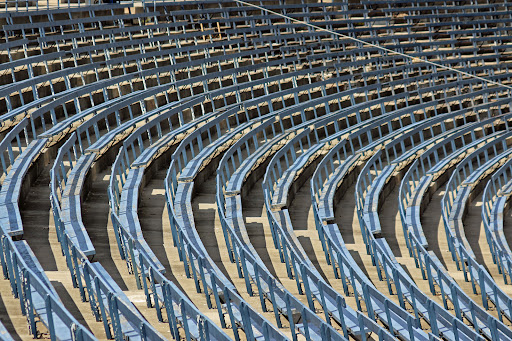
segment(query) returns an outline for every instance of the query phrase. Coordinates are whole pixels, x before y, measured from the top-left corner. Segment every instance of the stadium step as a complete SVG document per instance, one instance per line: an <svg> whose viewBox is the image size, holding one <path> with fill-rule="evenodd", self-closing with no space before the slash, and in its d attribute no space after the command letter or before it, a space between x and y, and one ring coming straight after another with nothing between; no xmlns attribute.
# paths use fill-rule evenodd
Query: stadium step
<svg viewBox="0 0 512 341"><path fill-rule="evenodd" d="M307 255L316 268L325 280L336 290L340 293L343 293L343 286L341 280L335 278L332 266L327 263L317 231L311 203L310 186L309 178L302 186L295 195L293 200L289 208L290 215L294 229L296 235ZM349 297L345 296L345 302L355 310L358 310L354 296Z"/></svg>
<svg viewBox="0 0 512 341"><path fill-rule="evenodd" d="M140 195L140 200L138 214L144 237L150 247L166 269L166 276L176 284L198 308L202 312L216 324L221 327L219 316L215 309L208 309L204 294L196 292L195 286L193 278L187 278L184 269L183 264L179 259L177 248L173 246L170 223L166 205L164 182L166 170L164 169L156 172L149 181L143 188ZM223 329L231 337L233 337L232 329Z"/></svg>
<svg viewBox="0 0 512 341"><path fill-rule="evenodd" d="M20 207L24 230L24 238L28 243L62 301L64 305L77 320L85 326L96 336L101 339L106 339L106 335L103 327L103 322L97 322L93 316L90 306L88 302L82 302L78 288L74 288L69 271L66 264L65 258L62 254L60 244L58 241L56 232L49 198L50 192L49 184L50 180L50 169L53 163L53 159L42 171L32 185L28 195Z"/></svg>
<svg viewBox="0 0 512 341"><path fill-rule="evenodd" d="M247 292L244 279L238 277L236 265L230 262L227 249L224 238L220 220L218 216L215 196L216 190L215 176L210 176L206 181L197 187L195 197L192 201L192 204L197 231L204 245L210 256L224 273L234 284L242 298L247 302L259 313L271 322L275 323L275 318L272 309L267 312L263 312L259 298L257 294L250 296ZM273 248L270 232L269 230L262 233L265 239L265 243L260 237L257 242L251 238L251 242L258 253L263 247L272 259L276 259L272 252ZM276 276L286 288L297 296L297 290L295 281L286 277L279 276ZM248 194L252 203L256 204L263 201L262 196L257 197L254 191L262 188L256 184L253 189L252 193ZM284 264L273 262L272 265L277 274L281 274L286 273ZM286 327L281 329L284 334L291 338L290 330ZM255 220L264 224L262 216ZM246 224L250 238L251 236L249 229L248 224ZM266 213L262 211L265 219L266 221ZM268 265L262 257L263 261Z"/></svg>
<svg viewBox="0 0 512 341"><path fill-rule="evenodd" d="M426 209L421 216L421 220L426 239L427 239L430 250L434 251L434 252L453 278L464 291L478 304L482 305L482 300L480 295L475 295L472 289L471 282L466 282L462 271L458 271L455 263L452 259L449 251L441 214L441 200L445 192L445 185L442 185L433 195ZM496 311L490 310L489 313L497 317ZM478 214L480 214L480 210L478 210Z"/></svg>

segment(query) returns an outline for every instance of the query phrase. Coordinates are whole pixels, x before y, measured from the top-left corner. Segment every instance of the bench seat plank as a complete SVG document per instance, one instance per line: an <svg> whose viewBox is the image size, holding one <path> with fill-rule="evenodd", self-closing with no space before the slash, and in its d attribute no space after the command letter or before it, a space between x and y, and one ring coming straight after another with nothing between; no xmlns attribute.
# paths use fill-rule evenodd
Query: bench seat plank
<svg viewBox="0 0 512 341"><path fill-rule="evenodd" d="M87 173L95 160L96 154L85 154L80 157L70 173L68 177L61 201L61 218L67 234L72 241L87 257L91 258L96 254L95 249L83 223L81 209L81 194L86 178Z"/></svg>
<svg viewBox="0 0 512 341"><path fill-rule="evenodd" d="M249 173L263 162L262 160L266 160L268 155L272 154L283 146L291 133L283 133L285 134L278 135L259 148L254 153L247 157L232 175L227 184L225 190L225 195L228 196L240 194L243 184Z"/></svg>
<svg viewBox="0 0 512 341"><path fill-rule="evenodd" d="M0 222L4 230L8 232L10 236L19 236L23 235L23 226L19 206L19 201L23 180L33 162L37 156L43 149L47 141L46 139L37 139L32 141L26 149L16 159L13 165L7 175L2 185L0 193Z"/></svg>
<svg viewBox="0 0 512 341"><path fill-rule="evenodd" d="M320 152L324 146L322 143L318 143L310 148L304 153L299 156L295 161L282 175L278 181L272 199L272 209L281 209L287 207L288 193L293 183L302 172L314 159L320 155Z"/></svg>
<svg viewBox="0 0 512 341"><path fill-rule="evenodd" d="M46 275L44 270L40 264L37 258L25 240L18 241L14 241L14 244L18 252L21 256L29 270L30 270L45 284L49 291L53 293L57 297L58 297L57 293Z"/></svg>
<svg viewBox="0 0 512 341"><path fill-rule="evenodd" d="M324 186L319 198L318 209L319 215L325 225L334 222L334 199L336 191L342 183L343 179L354 169L362 154L357 154L348 156L345 160L342 165L338 166L329 178Z"/></svg>
<svg viewBox="0 0 512 341"><path fill-rule="evenodd" d="M494 235L496 242L500 245L501 249L510 255L512 254L509 244L505 236L503 229L504 209L507 201L507 197L503 196L496 197L496 199L492 207L491 212L491 218L490 225L491 229L490 232Z"/></svg>
<svg viewBox="0 0 512 341"><path fill-rule="evenodd" d="M465 186L460 186L455 199L453 203L451 211L449 212L448 223L452 232L455 236L459 243L462 244L471 257L475 258L472 248L465 235L463 220L463 217L467 201L472 190L472 186Z"/></svg>
<svg viewBox="0 0 512 341"><path fill-rule="evenodd" d="M144 174L144 168L132 168L129 172L124 186L121 193L121 197L119 213L119 218L122 224L122 228L127 229L127 231L133 238L137 240L143 251L152 261L158 272L165 273L165 268L153 251L144 238L137 211L138 211L138 200L139 190Z"/></svg>

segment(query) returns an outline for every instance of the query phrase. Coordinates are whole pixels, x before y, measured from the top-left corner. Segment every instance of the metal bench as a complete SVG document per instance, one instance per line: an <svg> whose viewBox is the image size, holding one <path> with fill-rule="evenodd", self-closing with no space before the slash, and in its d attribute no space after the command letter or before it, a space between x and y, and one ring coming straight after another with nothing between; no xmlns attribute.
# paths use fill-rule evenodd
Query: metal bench
<svg viewBox="0 0 512 341"><path fill-rule="evenodd" d="M434 260L433 255L428 255L426 251L422 251L423 247L419 245L415 237L409 234L409 248L416 248L417 252L413 252L415 259L420 262L416 264L426 265L428 267L435 266L438 276L443 266L437 261L431 262ZM434 278L431 280L440 283L443 281L454 281L447 276L442 277L436 276L430 277L430 274L427 278ZM470 270L474 276L476 270L480 276L482 272L476 265L472 264L471 266L473 270ZM485 315L485 311L481 310L474 314L481 314L484 321L488 318ZM458 294L456 294L459 299L465 295L460 289L457 289ZM473 308L473 310L478 309L472 303L469 309ZM435 282L431 282L431 291L436 292L432 285ZM470 258L468 254L464 254L464 257ZM401 199L400 203L402 206L403 199ZM447 142L443 141L443 143L450 143L449 141ZM402 221L404 221L404 217L402 215ZM427 261L427 257L430 261L425 263ZM423 259L420 257L426 257ZM493 119L487 120L492 121ZM491 141L492 139L492 133L491 136Z"/></svg>
<svg viewBox="0 0 512 341"><path fill-rule="evenodd" d="M275 281L264 267L261 267L261 261L250 244L247 245L248 239L241 211L241 204L240 195L233 195L225 198L226 202L226 221L223 225L225 233L232 233L233 237L226 239L228 247L229 245L228 240L232 241L230 256L235 261L237 257L243 257L242 263L244 268L244 274L248 270L249 275L256 284L263 307L265 300L269 300L282 314L287 315L283 305L284 301L280 298L282 289L276 290L276 284L271 284ZM303 266L301 271L305 289L308 296L308 301L314 297L322 302L323 307L329 312L330 316L341 324L345 330L358 333L353 329L357 324L357 316L353 313L347 312L344 317L340 316L342 308L339 304L341 297L336 299L337 296L328 285L318 283L321 277L315 271L311 272L313 268L309 262L307 266ZM221 211L221 206L219 202L219 196L222 192L219 181L221 177L217 176L217 201L219 204L219 212L221 216L221 221L224 221L224 215ZM245 277L248 290L252 290L251 285L246 273ZM247 250L246 252L236 251L243 246ZM228 162L225 157L221 160L221 164ZM261 269L256 273L255 268ZM258 153L250 155L251 158ZM239 238L236 244L235 238ZM305 261L308 258L303 255ZM284 294L286 298L290 294ZM312 327L309 321L308 326ZM257 259L252 259L253 255ZM271 139L269 144L273 143Z"/></svg>
<svg viewBox="0 0 512 341"><path fill-rule="evenodd" d="M2 266L4 274L10 281L11 289L15 297L20 299L21 310L27 317L30 332L34 337L38 337L40 328L38 327L38 323L43 325L51 337L61 340L73 340L77 337L81 337L84 340L95 340L94 336L77 321L66 309L60 301L44 272L33 253L25 241L21 241L13 242L11 238L4 233L2 240Z"/></svg>
<svg viewBox="0 0 512 341"><path fill-rule="evenodd" d="M66 186L62 194L61 203L61 218L67 234L74 244L88 257L92 259L96 252L82 221L81 206L81 194L87 173L89 170L97 155L95 154L88 154L80 157L77 161L75 166L67 177Z"/></svg>

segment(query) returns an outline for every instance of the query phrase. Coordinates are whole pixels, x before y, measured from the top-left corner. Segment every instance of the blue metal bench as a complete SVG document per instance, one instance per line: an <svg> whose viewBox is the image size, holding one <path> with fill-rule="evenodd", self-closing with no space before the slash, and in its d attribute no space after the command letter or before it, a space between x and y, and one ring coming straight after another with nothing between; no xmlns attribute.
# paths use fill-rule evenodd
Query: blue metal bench
<svg viewBox="0 0 512 341"><path fill-rule="evenodd" d="M237 299L239 303L235 303L235 305L227 304L226 306L233 322L232 327L235 333L238 334L238 326L242 327L246 334L252 332L247 327L247 322L242 322L242 317L240 311L240 306L246 306L234 293L232 284L224 278L222 273L208 256L205 257L200 254L205 252L201 242L194 227L190 226L192 214L190 205L193 186L193 182L177 183L174 176L169 171L166 181L166 192L168 203L169 216L171 217L171 225L174 229L173 236L181 235L180 240L177 244L178 248L185 252L182 261L184 261L187 269L190 267L195 279L200 277L205 285L205 274L208 273L211 280L211 285L206 284L211 290L216 302L220 293L216 291L224 288L224 294L231 292L228 296L232 299ZM176 204L171 206L169 203L170 199L170 185L175 186L176 190L171 192ZM219 312L221 320L224 320L224 314L217 303L217 308ZM188 246L188 253L185 244L185 242L199 251L192 252L192 248ZM175 161L173 160L169 169L173 169ZM251 315L255 313L251 308L248 313ZM259 324L259 333L263 324ZM188 271L187 276L192 276ZM207 298L207 303L212 299ZM238 314L233 310L238 309ZM202 269L206 266L206 271Z"/></svg>
<svg viewBox="0 0 512 341"><path fill-rule="evenodd" d="M28 12L20 11L10 11L5 13L9 19L16 18L23 18L29 22L33 22L31 21L32 16L47 16L48 21L52 20L55 15L62 14L68 14L70 19L72 19L72 14L81 12L86 13L94 16L97 12L110 11L113 16L116 12L115 10L125 9L130 7L130 4L124 4L118 3L116 4L96 4L93 6L69 7L55 8L48 9L40 8L35 11L26 11Z"/></svg>
<svg viewBox="0 0 512 341"><path fill-rule="evenodd" d="M287 222L286 218L284 217L279 217L283 219L279 219L285 223L282 223L283 227L285 225L290 225ZM286 210L283 211L279 213L281 213L285 215L286 217ZM229 196L226 200L230 200Z"/></svg>
<svg viewBox="0 0 512 341"><path fill-rule="evenodd" d="M312 158L322 149L323 145L319 143L309 147L310 140L312 144L314 142L309 139L310 129L305 129L304 131L294 137L285 147L278 151L274 157L285 161L287 167L276 184L273 197L272 198L272 209L281 209L287 207L288 199L288 192L298 174L310 163ZM300 153L297 157L296 147ZM306 140L303 145L303 140Z"/></svg>
<svg viewBox="0 0 512 341"><path fill-rule="evenodd" d="M365 241L370 247L370 253L378 266L383 268L385 270L391 268L400 271L400 267L395 262L392 252L384 241L374 238L369 227L363 225L361 226L369 231L363 231L365 234ZM401 286L401 291L404 292L412 283L410 277L405 273L403 273L399 281L395 279L393 280L395 285ZM442 287L441 292L445 292L450 297L452 297L455 286L451 283L449 287L445 287L446 284L437 277L433 276L433 280L440 284ZM378 224L378 214L373 211L370 212L374 214L374 220L368 220L359 213L361 224L369 225L370 224ZM471 307L467 309L468 305L463 305L463 301L458 303L462 312L471 311ZM386 272L386 280L390 279L390 274ZM456 298L465 295L458 292ZM491 333L488 329L486 333ZM460 318L460 314L456 316ZM430 281L432 277L429 276ZM437 274L439 275L439 270Z"/></svg>
<svg viewBox="0 0 512 341"><path fill-rule="evenodd" d="M436 259L431 255L428 258L430 261L426 263L427 257L426 251L422 251L423 246L419 245L418 241L413 235L409 235L409 240L408 245L411 249L411 251L415 258L417 262L417 266L421 265L423 267L424 266L431 267L433 264L436 268L437 273L439 276L442 266L438 261L431 262ZM440 283L447 280L452 281L449 277L443 276L445 277L434 276L428 275L429 281L431 280ZM485 276L481 270L476 265L472 265L472 270L473 276L477 270L479 276L481 275ZM478 310L478 314L482 316L481 318L485 321L488 317L485 317L485 311ZM460 299L464 296L463 292L459 292L456 296ZM401 213L402 220L405 224L407 222L404 218L401 207ZM432 286L433 281L431 283L431 291L435 292L435 290ZM404 204L403 203L403 199L400 200L400 205ZM470 308L477 309L472 304ZM470 258L468 254L465 254L465 258L466 257ZM448 141L442 143L450 143L449 139ZM473 130L469 127L465 129ZM424 172L428 171L425 168L423 171ZM417 250L416 252L412 251L415 249ZM493 121L493 119L489 119L491 120L486 121ZM417 167L414 164L413 167ZM423 259L420 257L426 257ZM492 133L491 135L490 134L492 140ZM405 179L407 179L407 175L406 177ZM499 326L499 322L497 325ZM401 197L402 199L402 193ZM502 330L504 329L499 329ZM402 192L402 188L401 191Z"/></svg>
<svg viewBox="0 0 512 341"><path fill-rule="evenodd" d="M123 188L119 212L119 217L123 227L126 227L133 238L138 240L140 244L156 266L156 270L165 273L164 265L162 265L145 240L143 236L141 227L137 216L138 188L141 184L144 173L142 168L138 168L130 171L126 182Z"/></svg>
<svg viewBox="0 0 512 341"><path fill-rule="evenodd" d="M21 113L29 109L29 107L25 108L18 108L18 111ZM10 113L9 117L14 117L19 112L13 112L11 113ZM37 103L31 103L32 106L37 105ZM82 66L78 68L84 68L86 67ZM40 79L43 81L44 81L44 77ZM119 81L123 81L122 77ZM64 95L66 93L61 93L61 95ZM79 95L77 94L79 93L75 93L75 96ZM52 76L45 76L47 78ZM129 58L133 59L135 58L131 57ZM57 73L56 76L58 76ZM50 99L49 97L48 99ZM26 110L23 110L24 109Z"/></svg>
<svg viewBox="0 0 512 341"><path fill-rule="evenodd" d="M58 296L50 281L47 277L44 270L38 261L36 257L25 240L21 240L19 241L15 241L14 244L19 255L24 261L27 266L27 270L30 270L34 274L40 278L40 282L42 282L53 295Z"/></svg>
<svg viewBox="0 0 512 341"><path fill-rule="evenodd" d="M87 172L88 172L97 155L95 154L88 154L79 158L75 166L67 177L66 186L62 194L61 205L61 218L65 228L66 232L75 245L88 257L92 259L96 252L94 247L82 222L81 205L81 194L84 184Z"/></svg>
<svg viewBox="0 0 512 341"><path fill-rule="evenodd" d="M30 332L34 337L38 337L40 329L38 323L42 324L52 338L63 340L95 340L93 335L76 321L61 303L38 261L26 242L22 241L14 242L3 230L1 261L4 277L9 279L14 298L20 298L21 312L27 316Z"/></svg>
<svg viewBox="0 0 512 341"><path fill-rule="evenodd" d="M98 263L91 263L87 265L88 282L95 283L96 289L96 294L95 299L100 308L100 314L106 317L106 307L113 307L118 309L118 314L114 315L112 313L112 308L107 308L111 314L110 318L115 322L112 323L117 335L122 334L123 338L136 339L144 339L145 337L153 339L163 339L154 329L141 325L141 321L145 321L145 319L103 267Z"/></svg>
<svg viewBox="0 0 512 341"><path fill-rule="evenodd" d="M226 237L227 246L231 244L227 241L230 240L235 244L231 247L230 256L234 262L237 257L242 257L242 266L248 271L251 278L256 282L262 305L265 300L269 300L275 307L283 306L283 300L279 299L280 293L276 292L273 297L267 293L269 285L274 281L268 272L265 267L261 268L262 262L255 252L251 244L247 245L248 239L241 211L241 199L240 195L234 195L225 198L226 202L226 214L229 218L223 225L225 235L229 230L234 235L230 238ZM311 272L313 268L312 264L308 263L308 265L302 268L302 276L308 297L308 301L315 297L321 300L323 306L333 318L343 325L346 330L354 332L353 325L357 326L357 318L352 312L344 317L339 316L340 320L337 319L341 308L336 300L336 294L329 292L330 288L326 285L322 288L318 289L319 285L320 276L316 271ZM217 178L217 201L219 205L219 213L221 216L221 221L224 222L223 206L219 201L219 196L223 192L220 188L219 175ZM246 273L245 277L248 290L252 290L251 285ZM248 250L242 253L240 250L235 250L242 245ZM286 311L282 308L276 308L279 310L286 315ZM227 161L226 156L221 161L221 165ZM252 158L259 153L256 152L248 158ZM273 144L273 140L269 140L268 144ZM250 255L255 255L256 259L252 259ZM260 269L257 273L254 269L256 267ZM303 256L303 260L307 260L307 257ZM241 163L239 170L244 166ZM238 244L234 239L238 238ZM309 275L304 275L306 271ZM307 324L311 327L310 323Z"/></svg>
<svg viewBox="0 0 512 341"><path fill-rule="evenodd" d="M236 320L232 320L233 324L233 328L237 329L236 328L237 322L235 321L241 321L242 317L246 313L239 309L243 308L243 303L239 302L230 302L232 303L228 303L223 307L219 306L216 308L220 311L219 312L223 309L227 309L230 313L231 318ZM203 282L205 279L208 283L208 286L204 281L203 284L212 289L208 289L215 297L215 302L219 303L219 300L218 302L220 296L224 296L226 293L222 291L217 291L219 290L214 288L218 287L222 283L224 282L219 281L214 277L208 273L206 272L202 274ZM260 337L266 333L266 334L271 335L276 335L276 331L278 333L275 329L271 328L267 323L263 321L258 319L254 314L255 313L250 313L250 317L253 321L249 324L256 323L260 326L259 329L254 329L252 333L260 335L257 337ZM203 257L202 258L199 254L195 254L195 257L190 254L189 253L190 260L195 259L191 265L191 266L193 270L195 266L200 266L205 263L199 263L205 261ZM133 266L137 266L137 268L141 267L142 262L139 262L139 266L136 265L138 264L132 260ZM261 329L261 327L265 327L266 324L269 327L266 331ZM221 314L221 322L224 321L224 314ZM237 297L235 297L231 295L230 294L230 299L233 299ZM166 302L166 306L168 307L170 303ZM144 271L143 268L140 268L140 271ZM159 289L155 289L157 290L156 294L158 294ZM208 299L207 298L207 302L211 302L209 304L212 302ZM254 321L255 318L258 321ZM246 333L249 333L248 329ZM156 271L154 274L157 275ZM140 169L143 170L143 168ZM211 283L210 281L211 278ZM160 300L162 299L161 297ZM236 319L235 317L236 314ZM250 322L245 322L248 323Z"/></svg>
<svg viewBox="0 0 512 341"><path fill-rule="evenodd" d="M431 183L437 179L446 167L449 167L451 158L441 157L447 153L452 157L456 157L463 151L474 148L482 142L473 135L473 131L480 129L478 124L469 124L466 128L460 129L454 133L447 136L439 143L437 149L429 149L420 156L419 161L414 163L404 177L400 190L400 208L402 223L410 229L415 236L416 240L420 242L421 245L426 246L426 240L423 234L420 223L421 205L422 200ZM462 145L459 149L455 149L456 142ZM422 171L417 170L420 162L422 165ZM438 172L432 172L432 168L438 168ZM414 181L413 184L414 188L409 185L410 181ZM436 167L441 163L443 167ZM464 137L469 135L469 140ZM402 207L405 203L407 207Z"/></svg>
<svg viewBox="0 0 512 341"><path fill-rule="evenodd" d="M71 116L60 122L55 124L51 129L41 136L47 136L55 134L61 131L68 126L92 113L96 113L102 108L107 106L107 104L96 106L85 110L78 114ZM112 102L109 106L110 111L115 111L116 107L111 105L111 104L115 104L121 107L122 103L130 101L132 97L139 96L149 96L165 89L165 86L159 86L154 88L130 94L125 97L112 99ZM184 84L193 84L194 82L204 80L210 78L207 76L200 76L202 77L193 78L189 80L178 81L175 85L180 86ZM43 109L50 110L55 108L69 98L65 96L51 103L51 107L43 107ZM34 115L36 118L44 112L41 108ZM231 75L232 71L227 70L222 73L226 75ZM107 86L112 83L110 80L108 81L102 81ZM69 96L78 96L77 92L72 92ZM99 120L103 117L99 116L95 120ZM109 139L109 136L105 136L104 139ZM84 89L80 92L87 93ZM158 70L162 72L166 70L162 69ZM123 80L127 74L119 80ZM215 92L210 95L214 96ZM170 68L178 68L173 66ZM104 111L106 115L108 111ZM112 132L113 135L116 132ZM234 88L239 88L234 86Z"/></svg>
<svg viewBox="0 0 512 341"><path fill-rule="evenodd" d="M505 207L507 207L510 194L507 190L510 186L510 166L511 162L510 159L494 173L484 189L482 211L482 218L484 225L487 239L494 263L498 266L498 271L502 274L505 284L509 284L512 272L512 252L506 239L503 231Z"/></svg>
<svg viewBox="0 0 512 341"><path fill-rule="evenodd" d="M73 20L52 21L44 22L34 22L19 24L13 24L3 25L3 29L5 32L14 31L22 31L23 36L26 36L25 30L33 30L38 29L41 36L45 36L45 28L60 28L63 32L65 27L77 25L80 31L84 24L88 24L106 22L111 22L115 25L117 21L136 19L148 17L153 17L159 14L159 12L151 12L147 13L127 14L118 14L115 16L99 16L79 18L73 18Z"/></svg>
<svg viewBox="0 0 512 341"><path fill-rule="evenodd" d="M0 221L4 229L12 236L21 236L23 232L21 217L18 204L20 197L23 179L33 162L48 142L46 139L35 139L33 135L29 133L28 128L30 120L24 119L13 129L6 134L4 138L0 143L0 150L7 152L8 159L6 159L3 152L0 158L3 172L5 176L0 193ZM14 148L17 150L15 155Z"/></svg>
<svg viewBox="0 0 512 341"><path fill-rule="evenodd" d="M2 184L2 188L0 192L0 221L4 229L8 230L10 235L20 237L23 233L20 211L19 210L19 201L22 184L22 180L32 164L32 160L35 160L36 157L42 150L48 141L42 139L40 140L35 140L25 149L23 154L18 158L17 158Z"/></svg>
<svg viewBox="0 0 512 341"><path fill-rule="evenodd" d="M401 94L367 102L360 104L330 115L325 118L320 119L315 125L315 129L320 130L324 127L324 132L328 138L317 144L297 158L294 149L303 149L309 144L318 140L316 131L313 136L308 136L305 142L302 138L310 131L305 131L292 139L289 143L290 147L286 147L277 152L275 157L280 158L280 163L286 163L287 167L285 171L281 170L281 165L277 164L278 168L273 168L271 172L267 170L267 174L272 177L272 182L277 182L275 186L274 194L272 198L272 208L284 208L286 204L288 189L291 185L293 178L303 167L320 149L323 145L334 144L338 141L341 145L336 148L340 148L345 144L346 140L340 140L340 137L364 127L370 125L372 121L379 122L388 122L389 118L372 117L364 122L359 115L358 110L376 105L380 103L384 100L397 100L403 96ZM350 160L335 171L344 174L355 165ZM353 111L356 112L357 120L358 124L351 125L347 114ZM324 207L322 203L327 203L329 197L333 198L335 192L330 192L330 195L325 194L320 200L320 206ZM335 134L331 136L326 126L333 122L336 122L335 127ZM291 161L287 153L291 153ZM340 121L346 124L341 126ZM322 148L329 148L326 145ZM385 112L380 114L385 116ZM292 146L298 144L301 146Z"/></svg>
<svg viewBox="0 0 512 341"><path fill-rule="evenodd" d="M443 220L445 224L446 231L449 242L453 243L450 248L455 261L459 262L457 258L460 258L460 262L467 262L467 265L462 264L462 270L465 274L467 280L466 272L470 275L473 286L479 285L482 291L482 297L484 301L484 306L487 308L486 298L491 301L500 309L500 313L508 317L511 312L508 307L511 303L507 295L498 288L494 281L488 274L484 274L480 271L475 272L480 266L476 261L470 245L467 243L462 226L462 219L466 202L471 191L474 185L461 182L458 190L458 182L463 181L464 178L459 175L462 169L466 173L465 167L469 166L472 170L472 166L469 162L477 158L478 164L482 167L488 167L494 164L499 165L499 161L500 155L492 159L493 163L484 162L480 160L489 161L488 148L492 148L493 144L502 144L503 149L508 151L506 147L505 140L509 134L506 134L483 147L476 150L466 158L457 167L449 182L447 193L443 198ZM505 152L505 157L511 152ZM478 168L476 172L482 174Z"/></svg>

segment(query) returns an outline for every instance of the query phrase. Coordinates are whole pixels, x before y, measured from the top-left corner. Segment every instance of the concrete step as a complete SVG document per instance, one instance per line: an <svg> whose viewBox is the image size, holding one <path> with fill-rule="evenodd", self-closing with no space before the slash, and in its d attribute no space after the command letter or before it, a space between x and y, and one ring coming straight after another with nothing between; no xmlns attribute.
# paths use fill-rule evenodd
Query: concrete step
<svg viewBox="0 0 512 341"><path fill-rule="evenodd" d="M320 239L316 228L313 210L311 203L310 184L308 179L295 195L293 200L290 205L289 210L295 234L303 247L308 257L322 276L326 282L330 284L335 290L343 295L343 287L341 279L335 278L332 266L327 263ZM356 299L352 296L344 296L347 304L355 310L357 310Z"/></svg>
<svg viewBox="0 0 512 341"><path fill-rule="evenodd" d="M481 296L473 293L471 282L466 282L462 271L458 271L455 263L452 259L448 247L446 235L441 214L441 200L445 192L445 184L434 193L430 202L421 217L422 226L430 249L434 252L450 274L462 289L478 304L482 304ZM491 310L490 312L493 316L497 316L496 312Z"/></svg>
<svg viewBox="0 0 512 341"><path fill-rule="evenodd" d="M165 195L164 180L166 173L165 169L157 172L151 179L141 192L138 213L144 237L147 242L155 254L164 266L166 270L166 276L177 285L198 308L202 312L217 325L221 326L219 316L216 309L208 309L205 297L203 293L197 293L195 287L193 278L187 278L184 269L183 264L179 259L178 251L173 245L171 230L167 209L165 205ZM234 337L232 330L228 328L223 330L231 337Z"/></svg>
<svg viewBox="0 0 512 341"><path fill-rule="evenodd" d="M21 214L24 227L24 238L30 246L58 294L64 305L75 318L83 325L91 331L94 335L100 339L107 339L102 322L97 322L93 315L88 302L82 302L78 288L73 288L70 274L66 264L65 258L62 254L59 242L58 242L49 198L50 194L49 182L50 182L49 172L53 163L53 159L43 170L30 189L29 195L23 202L21 206Z"/></svg>
<svg viewBox="0 0 512 341"><path fill-rule="evenodd" d="M192 206L194 213L194 219L198 233L208 253L228 279L234 284L242 298L251 305L253 309L275 325L275 318L270 304L266 303L270 311L264 313L256 290L254 296L250 296L247 292L244 279L238 277L237 269L235 264L230 262L220 220L218 216L215 194L216 192L216 181L214 176L210 176L207 180L196 188L196 194L192 202ZM283 320L284 328L280 329L284 334L291 338L291 334L286 322ZM282 284L289 289L293 285L295 285L295 281L287 278ZM265 245L253 244L257 250ZM278 271L283 271L284 266ZM254 200L251 194L251 199Z"/></svg>

